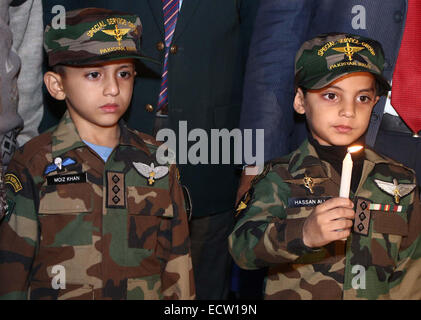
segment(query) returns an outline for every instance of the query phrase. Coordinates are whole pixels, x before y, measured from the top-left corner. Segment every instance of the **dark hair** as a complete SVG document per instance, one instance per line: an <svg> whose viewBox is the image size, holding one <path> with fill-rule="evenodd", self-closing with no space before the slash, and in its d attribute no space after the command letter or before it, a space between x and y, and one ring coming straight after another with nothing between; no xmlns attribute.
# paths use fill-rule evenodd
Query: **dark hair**
<svg viewBox="0 0 421 320"><path fill-rule="evenodd" d="M387 95L387 91L384 93L385 90L383 89L381 85L377 79L374 80L376 80L375 87L375 96L382 96L383 94Z"/></svg>
<svg viewBox="0 0 421 320"><path fill-rule="evenodd" d="M53 66L51 71L52 71L56 73L63 76L65 73L65 65L58 64L58 65Z"/></svg>
<svg viewBox="0 0 421 320"><path fill-rule="evenodd" d="M308 91L308 89L301 86L295 86L295 94L297 93L298 89L301 89L303 93L303 94L305 97Z"/></svg>

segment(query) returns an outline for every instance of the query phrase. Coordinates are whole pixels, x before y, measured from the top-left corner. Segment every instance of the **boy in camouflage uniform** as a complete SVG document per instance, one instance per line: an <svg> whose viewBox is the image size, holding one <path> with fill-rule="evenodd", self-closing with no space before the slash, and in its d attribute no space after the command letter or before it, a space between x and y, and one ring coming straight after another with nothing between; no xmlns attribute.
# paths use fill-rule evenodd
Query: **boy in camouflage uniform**
<svg viewBox="0 0 421 320"><path fill-rule="evenodd" d="M47 72L43 78L52 97L66 101L67 111L57 126L29 142L16 152L5 176L8 199L8 209L0 224L0 298L7 299L194 299L195 293L189 243L187 217L182 188L179 183L178 172L174 164L160 165L155 154L159 145L153 138L128 128L120 119L129 106L133 88L136 60L145 59L138 50L142 28L138 16L103 9L89 8L66 13L66 29L55 29L48 25L45 31L45 46L52 71Z"/></svg>
<svg viewBox="0 0 421 320"><path fill-rule="evenodd" d="M305 114L310 133L309 138L296 151L285 157L273 160L266 164L263 173L257 177L237 209L239 221L229 239L230 251L238 265L245 269L269 267L265 282L265 299L421 299L421 217L419 195L414 171L367 148L352 156L354 161L350 198L338 197L343 160L347 152L347 147L361 140L368 126L371 112L379 97L389 91L389 85L382 76L384 57L380 44L370 39L347 34L322 35L303 44L296 57L296 94L293 107L299 114Z"/></svg>

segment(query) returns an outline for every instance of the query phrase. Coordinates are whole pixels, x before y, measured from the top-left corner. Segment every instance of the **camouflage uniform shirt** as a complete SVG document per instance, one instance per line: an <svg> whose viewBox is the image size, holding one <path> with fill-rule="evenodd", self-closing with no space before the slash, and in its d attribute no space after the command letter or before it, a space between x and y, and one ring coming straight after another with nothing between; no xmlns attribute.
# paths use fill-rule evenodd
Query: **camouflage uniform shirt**
<svg viewBox="0 0 421 320"><path fill-rule="evenodd" d="M350 197L354 202L356 211L353 229L347 241L334 241L321 248L310 248L305 246L302 239L302 230L305 221L316 205L331 197L337 197L339 192L340 177L330 164L319 159L314 147L306 140L298 149L289 156L269 162L246 198L250 199L247 206L239 215L239 220L229 239L231 253L238 265L246 270L269 266L268 273L265 279L265 299L421 299L421 217L418 188L412 185L410 194L401 197L398 206L394 200L394 196L383 191L377 186L375 179L389 183L396 179L399 184L410 185L415 183L415 173L400 164L379 155L369 149L365 149L365 153L362 176L355 194L351 192ZM304 178L312 178L312 184L305 186Z"/></svg>
<svg viewBox="0 0 421 320"><path fill-rule="evenodd" d="M133 163L159 166L155 156L158 143L151 137L129 129L120 122L121 135L119 145L113 150L106 163L92 150L82 142L67 111L58 126L34 139L17 151L8 169L5 180L7 185L8 211L0 224L0 298L11 299L193 299L195 295L189 242L187 217L182 188L178 181L176 165L163 166L169 169L168 174L149 185L148 179L139 173ZM53 165L58 156L61 160L61 170Z"/></svg>

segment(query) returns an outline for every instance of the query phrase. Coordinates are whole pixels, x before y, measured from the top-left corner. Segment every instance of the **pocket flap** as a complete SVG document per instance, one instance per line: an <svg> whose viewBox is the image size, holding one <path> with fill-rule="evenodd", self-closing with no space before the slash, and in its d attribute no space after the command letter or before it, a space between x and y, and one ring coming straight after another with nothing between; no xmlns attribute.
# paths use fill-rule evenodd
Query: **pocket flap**
<svg viewBox="0 0 421 320"><path fill-rule="evenodd" d="M42 188L40 194L40 203L38 212L41 214L77 214L87 212L92 212L93 201L92 194L92 190L88 190L87 186L83 186L80 184L69 184L67 185L60 185L51 187L49 186Z"/></svg>
<svg viewBox="0 0 421 320"><path fill-rule="evenodd" d="M404 236L408 235L408 227L407 223L404 218L395 213L382 211L372 211L374 221L373 222L374 231L380 233L390 234L394 234Z"/></svg>
<svg viewBox="0 0 421 320"><path fill-rule="evenodd" d="M129 215L159 216L160 217L172 218L174 214L173 213L173 209L172 200L169 193L169 190L146 187L132 186L127 186L127 197L128 211Z"/></svg>

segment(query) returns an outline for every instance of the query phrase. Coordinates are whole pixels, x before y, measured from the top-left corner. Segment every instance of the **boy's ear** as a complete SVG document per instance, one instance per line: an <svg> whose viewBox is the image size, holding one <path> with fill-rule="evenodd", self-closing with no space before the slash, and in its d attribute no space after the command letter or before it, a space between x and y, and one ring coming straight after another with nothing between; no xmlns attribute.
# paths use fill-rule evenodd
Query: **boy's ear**
<svg viewBox="0 0 421 320"><path fill-rule="evenodd" d="M305 107L304 109L305 101L305 97L303 92L301 88L298 88L294 99L294 109L297 113L301 114L305 114Z"/></svg>
<svg viewBox="0 0 421 320"><path fill-rule="evenodd" d="M65 92L64 91L62 81L62 77L60 74L50 71L49 71L44 74L44 82L47 89L51 96L58 100L64 100L66 96Z"/></svg>

